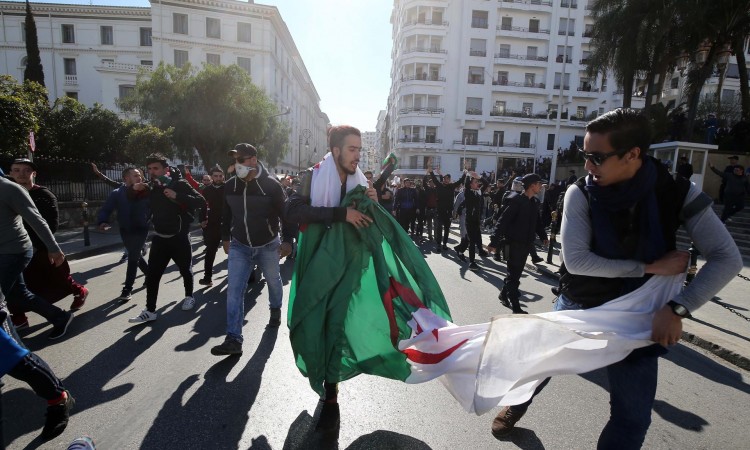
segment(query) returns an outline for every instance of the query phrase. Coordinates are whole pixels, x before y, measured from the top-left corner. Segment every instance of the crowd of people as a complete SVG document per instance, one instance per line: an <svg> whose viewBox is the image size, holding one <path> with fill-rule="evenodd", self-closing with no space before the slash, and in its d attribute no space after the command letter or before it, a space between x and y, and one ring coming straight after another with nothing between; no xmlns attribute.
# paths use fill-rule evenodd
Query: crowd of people
<svg viewBox="0 0 750 450"><path fill-rule="evenodd" d="M506 179L465 170L458 179L431 168L419 179L403 178L394 184L390 166L377 177L358 168L362 137L355 127L339 126L329 129L329 152L319 164L295 177L276 178L259 160L255 146L241 142L228 154L231 177L216 165L198 183L189 172L170 165L166 157L155 152L145 160L148 181L137 167L125 168L96 220L99 227L107 231L114 211L128 262L119 302L130 302L138 269L145 273L146 303L142 312L128 321L136 325L157 321L160 280L171 260L177 265L185 287L181 310L195 309L193 257L188 233L192 222L199 222L205 243L205 265L199 285L212 286L216 253L220 247L228 255L225 340L209 350L217 357L243 354L244 296L256 265L268 285L269 327L280 327L283 292L279 260L296 257L296 251L333 251L334 240L307 241L304 249L297 248L300 232L313 226L322 237L333 224L351 225L346 230L363 230L376 223L386 231L389 227L379 214L392 214L401 229L426 251L447 252L453 220L459 221L459 243L452 249L470 271L482 270L476 256L504 261L508 269L498 299L515 314L526 314L520 304L519 280L529 254L535 264L543 261L535 252L534 240L548 245L547 229L562 230L562 276L555 309L584 309L596 307L638 288L653 275L674 275L686 270L687 254L675 250L674 231L683 222L708 261L691 285L655 314L652 340L664 347L680 340L681 320L712 297L738 271L741 260L726 230L710 212L710 200L689 183L666 176L662 166L646 155L649 122L631 110L616 110L590 122L585 136L583 156L588 176L580 178L573 172L563 185L545 182L538 173L510 173ZM63 432L75 400L44 360L25 349L15 329L28 323L27 311L37 312L52 325L50 340L64 336L73 319L73 311L84 306L89 290L77 283L53 235L57 222L55 195L34 183L35 164L25 158L13 162L8 178L0 177L0 312L2 321L2 372L27 382L49 405L42 436L47 440ZM320 396L321 410L316 429L324 431L339 427L338 384L358 372L352 369L344 375L340 362L310 354L307 340L319 339L340 354L347 302L325 305L326 323L301 328L300 305L313 300L291 294L288 320L296 362ZM599 441L606 448L639 448L649 426L656 382L656 356L662 352L653 350L633 354L609 369L612 398L612 416ZM504 407L493 423L491 432L499 438L509 434L532 400L520 405ZM292 290L299 286L308 269L297 258ZM55 301L73 295L70 312L54 305ZM147 260L143 255L149 231L154 230ZM360 204L379 204L376 213L367 214ZM638 402L621 400L633 390L639 391ZM340 299L358 298L359 292L338 292ZM491 232L488 246L482 242L482 230ZM358 240L364 235L351 233L340 239ZM390 279L391 286L403 296L402 286ZM360 205L344 201L356 194ZM45 283L35 283L41 273Z"/></svg>

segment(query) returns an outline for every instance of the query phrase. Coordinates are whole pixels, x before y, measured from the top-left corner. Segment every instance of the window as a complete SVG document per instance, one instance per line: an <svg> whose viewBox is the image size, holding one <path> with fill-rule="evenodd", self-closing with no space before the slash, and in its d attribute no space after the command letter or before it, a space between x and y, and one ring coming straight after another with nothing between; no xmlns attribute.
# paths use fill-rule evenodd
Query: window
<svg viewBox="0 0 750 450"><path fill-rule="evenodd" d="M208 53L206 56L206 62L209 64L217 66L221 65L220 59L220 55L218 54L214 54Z"/></svg>
<svg viewBox="0 0 750 450"><path fill-rule="evenodd" d="M511 48L509 44L500 44L498 48L498 53L495 57L502 58L509 58L510 56L510 52Z"/></svg>
<svg viewBox="0 0 750 450"><path fill-rule="evenodd" d="M572 63L572 55L573 51L572 46L566 46L568 47L558 45L557 48L557 53L556 62L560 63L564 62L568 63Z"/></svg>
<svg viewBox="0 0 750 450"><path fill-rule="evenodd" d="M472 13L472 28L481 28L488 29L488 11L481 11L473 10Z"/></svg>
<svg viewBox="0 0 750 450"><path fill-rule="evenodd" d="M243 57L238 57L237 60L237 65L243 69L249 74L251 73L251 58Z"/></svg>
<svg viewBox="0 0 750 450"><path fill-rule="evenodd" d="M219 19L213 18L206 18L206 36L209 38L221 38L221 24Z"/></svg>
<svg viewBox="0 0 750 450"><path fill-rule="evenodd" d="M152 46L152 28L148 27L144 27L140 28L140 46Z"/></svg>
<svg viewBox="0 0 750 450"><path fill-rule="evenodd" d="M471 39L470 48L470 55L475 56L486 57L486 39Z"/></svg>
<svg viewBox="0 0 750 450"><path fill-rule="evenodd" d="M119 88L119 99L123 99L134 93L135 87L136 86L131 85L120 85Z"/></svg>
<svg viewBox="0 0 750 450"><path fill-rule="evenodd" d="M678 89L679 87L679 77L675 77L670 80L670 88L673 89Z"/></svg>
<svg viewBox="0 0 750 450"><path fill-rule="evenodd" d="M561 75L560 71L555 73L554 84L554 89L558 89L560 88L561 80ZM570 74L569 73L565 73L564 78L563 88L565 89L569 89Z"/></svg>
<svg viewBox="0 0 750 450"><path fill-rule="evenodd" d="M100 26L101 45L113 45L113 26Z"/></svg>
<svg viewBox="0 0 750 450"><path fill-rule="evenodd" d="M436 143L437 127L426 127L426 131L425 142L428 143ZM438 164L439 166L439 161Z"/></svg>
<svg viewBox="0 0 750 450"><path fill-rule="evenodd" d="M102 64L114 64L115 60L112 58L105 58L101 60Z"/></svg>
<svg viewBox="0 0 750 450"><path fill-rule="evenodd" d="M70 91L72 92L65 92L65 96L67 97L76 100L77 102L79 98L78 96L78 92Z"/></svg>
<svg viewBox="0 0 750 450"><path fill-rule="evenodd" d="M21 60L21 62L20 67L25 69L28 63L28 59L25 55Z"/></svg>
<svg viewBox="0 0 750 450"><path fill-rule="evenodd" d="M26 32L25 25L23 26L21 26L21 40L22 42L26 42Z"/></svg>
<svg viewBox="0 0 750 450"><path fill-rule="evenodd" d="M538 52L538 47L534 46L528 46L527 49L527 59L532 60L537 60Z"/></svg>
<svg viewBox="0 0 750 450"><path fill-rule="evenodd" d="M239 22L237 25L237 41L240 42L247 42L247 43L251 42L251 23L245 23Z"/></svg>
<svg viewBox="0 0 750 450"><path fill-rule="evenodd" d="M535 85L535 74L533 73L525 73L525 77L524 86L529 87L534 87Z"/></svg>
<svg viewBox="0 0 750 450"><path fill-rule="evenodd" d="M498 85L507 85L509 80L509 73L506 71L498 71L498 75L497 82Z"/></svg>
<svg viewBox="0 0 750 450"><path fill-rule="evenodd" d="M505 101L495 101L495 104L493 110L493 114L498 115L505 115L506 103Z"/></svg>
<svg viewBox="0 0 750 450"><path fill-rule="evenodd" d="M478 134L478 130L470 129L464 129L462 135L462 143L465 145L472 145L476 143L477 142Z"/></svg>
<svg viewBox="0 0 750 450"><path fill-rule="evenodd" d="M504 144L504 131L494 131L493 136L493 146L498 147L502 147Z"/></svg>
<svg viewBox="0 0 750 450"><path fill-rule="evenodd" d="M583 37L592 37L593 35L593 24L585 24L584 33L583 32Z"/></svg>
<svg viewBox="0 0 750 450"><path fill-rule="evenodd" d="M566 33L570 36L574 36L575 24L575 19L570 19L562 17L559 22L559 26L558 35L565 35Z"/></svg>
<svg viewBox="0 0 750 450"><path fill-rule="evenodd" d="M735 91L731 89L722 89L721 98L722 103L726 105L726 104L730 104L734 102L735 96Z"/></svg>
<svg viewBox="0 0 750 450"><path fill-rule="evenodd" d="M175 49L174 52L174 65L179 68L185 65L188 61L188 51Z"/></svg>
<svg viewBox="0 0 750 450"><path fill-rule="evenodd" d="M481 67L470 67L468 75L468 84L484 84L484 69Z"/></svg>
<svg viewBox="0 0 750 450"><path fill-rule="evenodd" d="M140 63L140 65L147 66L153 66L153 61L151 60L141 60Z"/></svg>
<svg viewBox="0 0 750 450"><path fill-rule="evenodd" d="M584 119L586 116L587 112L587 108L584 106L579 106L577 107L576 116L580 119Z"/></svg>
<svg viewBox="0 0 750 450"><path fill-rule="evenodd" d="M530 141L530 139L531 133L527 132L521 132L520 135L519 147L522 148L531 148Z"/></svg>
<svg viewBox="0 0 750 450"><path fill-rule="evenodd" d="M173 13L173 32L177 34L188 34L188 14Z"/></svg>
<svg viewBox="0 0 750 450"><path fill-rule="evenodd" d="M70 24L61 24L62 38L62 43L75 43L75 34L74 25Z"/></svg>
<svg viewBox="0 0 750 450"><path fill-rule="evenodd" d="M471 115L482 115L482 98L474 97L468 97L467 99L466 114Z"/></svg>
<svg viewBox="0 0 750 450"><path fill-rule="evenodd" d="M459 170L463 171L465 169L471 171L472 171L476 170L477 160L477 158L462 158L464 157L460 158L460 165Z"/></svg>
<svg viewBox="0 0 750 450"><path fill-rule="evenodd" d="M527 116L531 116L533 111L533 103L529 103L525 102L522 105L522 110L523 114Z"/></svg>
<svg viewBox="0 0 750 450"><path fill-rule="evenodd" d="M548 134L547 143L547 150L554 150L555 134Z"/></svg>
<svg viewBox="0 0 750 450"><path fill-rule="evenodd" d="M77 75L76 66L76 60L73 58L65 58L63 59L64 65L64 74L66 75L70 75L74 76Z"/></svg>
<svg viewBox="0 0 750 450"><path fill-rule="evenodd" d="M507 30L512 30L512 17L502 17L501 20L501 29L504 30L509 31Z"/></svg>
<svg viewBox="0 0 750 450"><path fill-rule="evenodd" d="M539 33L539 29L540 21L537 19L530 19L529 22L529 30L530 32Z"/></svg>

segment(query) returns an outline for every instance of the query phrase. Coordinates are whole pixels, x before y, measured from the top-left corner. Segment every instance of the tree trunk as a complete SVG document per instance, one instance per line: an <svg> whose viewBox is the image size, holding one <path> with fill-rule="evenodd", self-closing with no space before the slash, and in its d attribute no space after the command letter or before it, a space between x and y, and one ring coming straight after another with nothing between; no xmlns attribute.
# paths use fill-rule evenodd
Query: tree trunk
<svg viewBox="0 0 750 450"><path fill-rule="evenodd" d="M733 39L732 48L735 54L738 66L741 98L742 120L750 120L750 87L748 84L748 77L746 65L746 59L744 51L744 36L737 36Z"/></svg>
<svg viewBox="0 0 750 450"><path fill-rule="evenodd" d="M689 87L687 107L688 107L688 117L686 123L685 135L688 140L692 139L694 122L697 114L697 107L699 103L703 87L713 71L715 55L715 48L711 47L705 62L700 68L691 70L688 74L688 79Z"/></svg>
<svg viewBox="0 0 750 450"><path fill-rule="evenodd" d="M635 75L635 71L628 70L623 76L623 81L622 85L623 93L623 101L622 108L630 108L632 103L632 98L633 86Z"/></svg>
<svg viewBox="0 0 750 450"><path fill-rule="evenodd" d="M716 115L717 123L721 125L722 105L722 93L723 85L726 73L727 67L725 66L723 70L720 70L719 76L719 80L717 86L717 93L716 91L717 99L717 106Z"/></svg>

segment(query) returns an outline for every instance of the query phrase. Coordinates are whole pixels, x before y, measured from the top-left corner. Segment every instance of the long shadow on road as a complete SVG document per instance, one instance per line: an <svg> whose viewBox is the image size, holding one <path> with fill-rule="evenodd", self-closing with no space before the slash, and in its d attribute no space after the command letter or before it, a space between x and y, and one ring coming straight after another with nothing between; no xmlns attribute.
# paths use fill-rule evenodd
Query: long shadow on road
<svg viewBox="0 0 750 450"><path fill-rule="evenodd" d="M239 443L247 425L248 415L255 401L260 388L264 368L274 348L279 328L266 328L254 354L233 381L227 382L227 376L240 359L233 357L228 357L215 364L205 373L203 382L183 405L185 393L200 381L198 375L191 375L178 386L170 399L165 402L141 444L140 448L159 449L185 449L192 448L219 449L239 448Z"/></svg>

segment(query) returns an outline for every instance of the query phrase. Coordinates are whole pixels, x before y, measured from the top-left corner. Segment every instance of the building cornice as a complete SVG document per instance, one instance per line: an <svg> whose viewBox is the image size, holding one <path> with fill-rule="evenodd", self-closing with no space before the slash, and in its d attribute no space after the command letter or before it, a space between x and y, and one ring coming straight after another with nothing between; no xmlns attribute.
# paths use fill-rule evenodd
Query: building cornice
<svg viewBox="0 0 750 450"><path fill-rule="evenodd" d="M79 15L83 14L95 16L108 15L108 16L137 17L150 18L151 14L151 8L147 7L106 6L88 5L74 5L50 3L40 3L32 2L32 12L34 16L45 17L51 14L56 17L68 15ZM5 1L0 1L0 9L5 14L25 14L25 3L21 2Z"/></svg>
<svg viewBox="0 0 750 450"><path fill-rule="evenodd" d="M91 54L112 55L121 55L125 54L130 55L136 55L143 58L150 57L153 55L151 51L136 50L131 50L120 48L94 48L72 47L55 47L40 45L39 47L40 51L44 51L53 52L59 55ZM0 49L26 51L25 45L0 44Z"/></svg>

